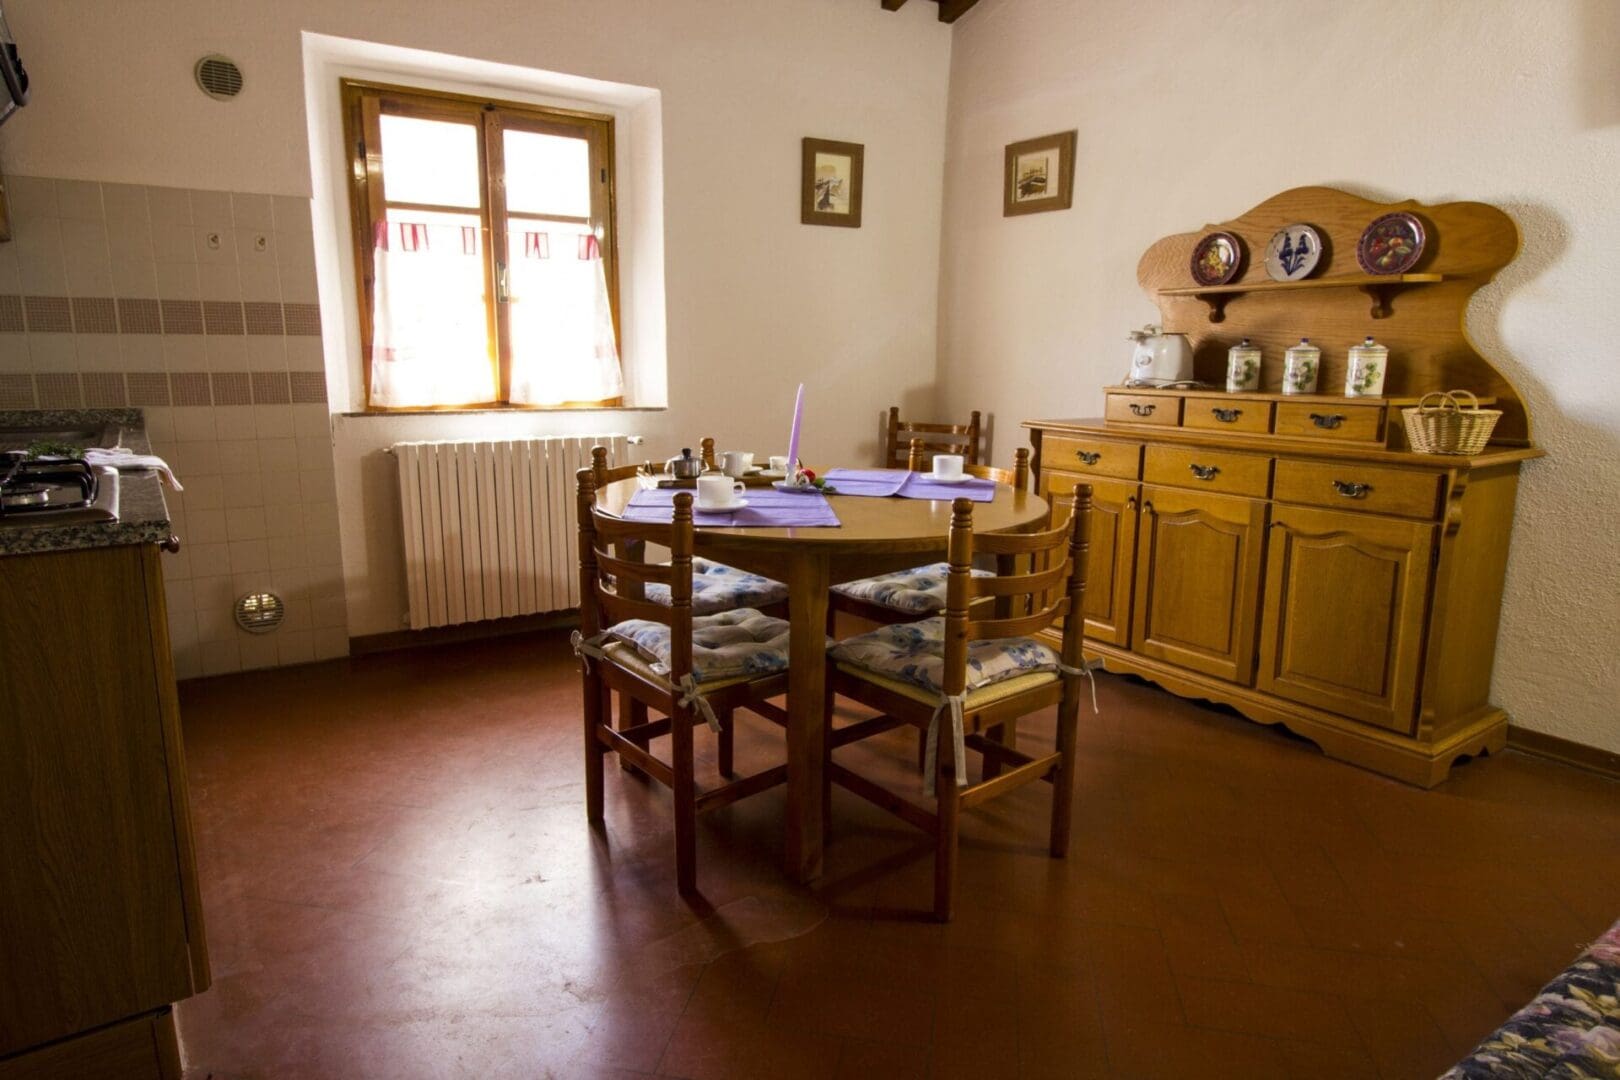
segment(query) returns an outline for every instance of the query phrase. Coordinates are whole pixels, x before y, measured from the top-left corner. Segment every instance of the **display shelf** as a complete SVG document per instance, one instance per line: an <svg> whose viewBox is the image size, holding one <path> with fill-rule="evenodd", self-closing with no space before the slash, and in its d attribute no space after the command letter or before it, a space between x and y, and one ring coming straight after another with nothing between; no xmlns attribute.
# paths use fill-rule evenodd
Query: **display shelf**
<svg viewBox="0 0 1620 1080"><path fill-rule="evenodd" d="M1233 298L1252 293L1281 293L1327 289L1356 288L1368 294L1374 301L1370 314L1375 319L1388 318L1393 312L1392 301L1395 293L1412 286L1437 283L1446 280L1446 275L1437 273L1409 273L1386 275L1352 275L1282 282L1268 281L1212 286L1189 286L1158 289L1158 295L1165 297L1194 297L1209 306L1209 322L1219 323L1224 321L1226 304Z"/></svg>

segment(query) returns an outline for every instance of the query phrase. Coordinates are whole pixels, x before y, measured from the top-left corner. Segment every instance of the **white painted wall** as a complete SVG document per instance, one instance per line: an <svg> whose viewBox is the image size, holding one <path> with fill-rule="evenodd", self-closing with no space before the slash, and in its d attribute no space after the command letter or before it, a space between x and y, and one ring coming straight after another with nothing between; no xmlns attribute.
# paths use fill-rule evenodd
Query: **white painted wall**
<svg viewBox="0 0 1620 1080"><path fill-rule="evenodd" d="M998 417L997 460L1022 443L1021 419L1100 414L1102 385L1119 380L1128 362L1125 333L1157 313L1136 285L1136 260L1156 237L1236 216L1277 190L1323 182L1379 199L1476 199L1502 205L1525 235L1522 255L1474 303L1469 327L1479 348L1522 390L1547 458L1524 469L1493 695L1520 725L1611 750L1620 748L1620 386L1615 360L1620 343L1620 198L1620 5L1608 0L1356 0L1231 0L1217 5L1197 0L983 0L956 31L952 63L941 284L941 396L946 412L989 409ZM1071 211L1002 219L1000 170L1006 142L1078 128L1077 182Z"/></svg>
<svg viewBox="0 0 1620 1080"><path fill-rule="evenodd" d="M782 438L797 381L809 383L807 457L848 460L876 458L880 412L893 402L924 410L932 405L936 355L938 258L946 96L951 36L928 3L887 14L872 0L550 0L546 3L292 0L9 0L5 11L35 82L36 102L0 130L0 160L9 171L44 176L305 195L311 194L300 34L305 30L654 88L662 99L669 406L668 411L453 418L344 418L335 423L335 452L351 635L398 630L405 607L394 498L381 448L398 439L466 436L498 429L532 432L618 430L647 435L649 454L666 454L707 434L768 454ZM799 144L804 135L866 144L864 226L858 230L800 226L798 219ZM191 64L207 52L225 53L243 65L247 88L229 105L209 101L192 85ZM350 358L328 356L328 370L347 369Z"/></svg>

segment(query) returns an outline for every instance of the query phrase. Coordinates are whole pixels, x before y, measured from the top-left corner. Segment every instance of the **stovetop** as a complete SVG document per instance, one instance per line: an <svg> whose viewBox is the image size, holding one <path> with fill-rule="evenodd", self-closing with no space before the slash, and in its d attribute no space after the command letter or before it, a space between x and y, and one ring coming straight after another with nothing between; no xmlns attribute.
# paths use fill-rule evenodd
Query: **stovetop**
<svg viewBox="0 0 1620 1080"><path fill-rule="evenodd" d="M81 461L58 459L30 460L23 453L12 451L0 456L0 525L41 525L74 522L116 521L118 517L118 475L114 469L92 467Z"/></svg>

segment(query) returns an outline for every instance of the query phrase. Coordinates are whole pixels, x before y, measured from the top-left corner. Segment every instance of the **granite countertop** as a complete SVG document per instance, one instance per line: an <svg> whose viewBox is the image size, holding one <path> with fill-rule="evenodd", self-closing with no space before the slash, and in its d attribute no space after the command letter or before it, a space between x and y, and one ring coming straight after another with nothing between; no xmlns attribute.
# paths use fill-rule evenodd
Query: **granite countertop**
<svg viewBox="0 0 1620 1080"><path fill-rule="evenodd" d="M22 518L28 524L15 524L16 518L0 525L0 556L164 542L171 536L171 525L157 473L142 470L121 472L119 487L119 521L53 524L36 518ZM0 411L0 427L32 427L41 428L115 424L122 426L121 444L138 454L150 453L141 409L76 409L72 410L44 410Z"/></svg>

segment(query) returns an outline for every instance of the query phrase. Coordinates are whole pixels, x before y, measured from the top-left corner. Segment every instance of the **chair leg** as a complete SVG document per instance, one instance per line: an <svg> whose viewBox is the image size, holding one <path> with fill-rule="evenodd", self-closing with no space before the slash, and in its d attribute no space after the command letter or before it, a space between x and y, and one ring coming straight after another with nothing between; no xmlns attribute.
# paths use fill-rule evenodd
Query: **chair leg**
<svg viewBox="0 0 1620 1080"><path fill-rule="evenodd" d="M991 727L985 732L991 740L1010 749L1016 749L1017 735L1017 718L1011 718ZM987 755L981 758L981 781L992 779L1001 773L1001 764Z"/></svg>
<svg viewBox="0 0 1620 1080"><path fill-rule="evenodd" d="M949 922L952 917L958 850L959 790L956 785L953 741L947 731L940 734L935 782L937 799L934 901L934 918L940 922Z"/></svg>
<svg viewBox="0 0 1620 1080"><path fill-rule="evenodd" d="M824 708L823 723L824 727L822 781L822 818L824 842L830 836L832 824L831 802L833 785L832 778L832 739L836 699L836 693L832 676L833 666L829 663L824 698Z"/></svg>
<svg viewBox="0 0 1620 1080"><path fill-rule="evenodd" d="M582 674L583 717L585 748L585 782L587 818L592 825L600 825L603 820L603 759L605 750L597 736L597 731L604 721L603 708L607 696L599 679L593 672L587 671Z"/></svg>
<svg viewBox="0 0 1620 1080"><path fill-rule="evenodd" d="M1061 757L1053 787L1052 818L1050 832L1050 853L1053 858L1065 858L1070 838L1074 783L1076 770L1075 753L1079 704L1078 678L1070 677L1070 685L1059 706L1057 719L1056 748Z"/></svg>
<svg viewBox="0 0 1620 1080"><path fill-rule="evenodd" d="M682 896L696 893L696 829L695 788L692 715L687 709L676 709L671 713L672 771L675 826L677 887Z"/></svg>
<svg viewBox="0 0 1620 1080"><path fill-rule="evenodd" d="M733 778L735 774L734 763L734 711L731 707L716 711L720 726L718 740L718 767L720 775L728 779Z"/></svg>
<svg viewBox="0 0 1620 1080"><path fill-rule="evenodd" d="M917 761L917 769L920 774L926 766L926 740L927 742L926 730L919 730L917 734L917 749L916 753Z"/></svg>
<svg viewBox="0 0 1620 1080"><path fill-rule="evenodd" d="M630 694L621 692L619 696L618 726L621 731L647 722L649 718L646 704L634 698ZM638 775L643 775L641 770L621 756L620 765L623 770ZM639 740L638 744L645 748L649 745L646 740Z"/></svg>

